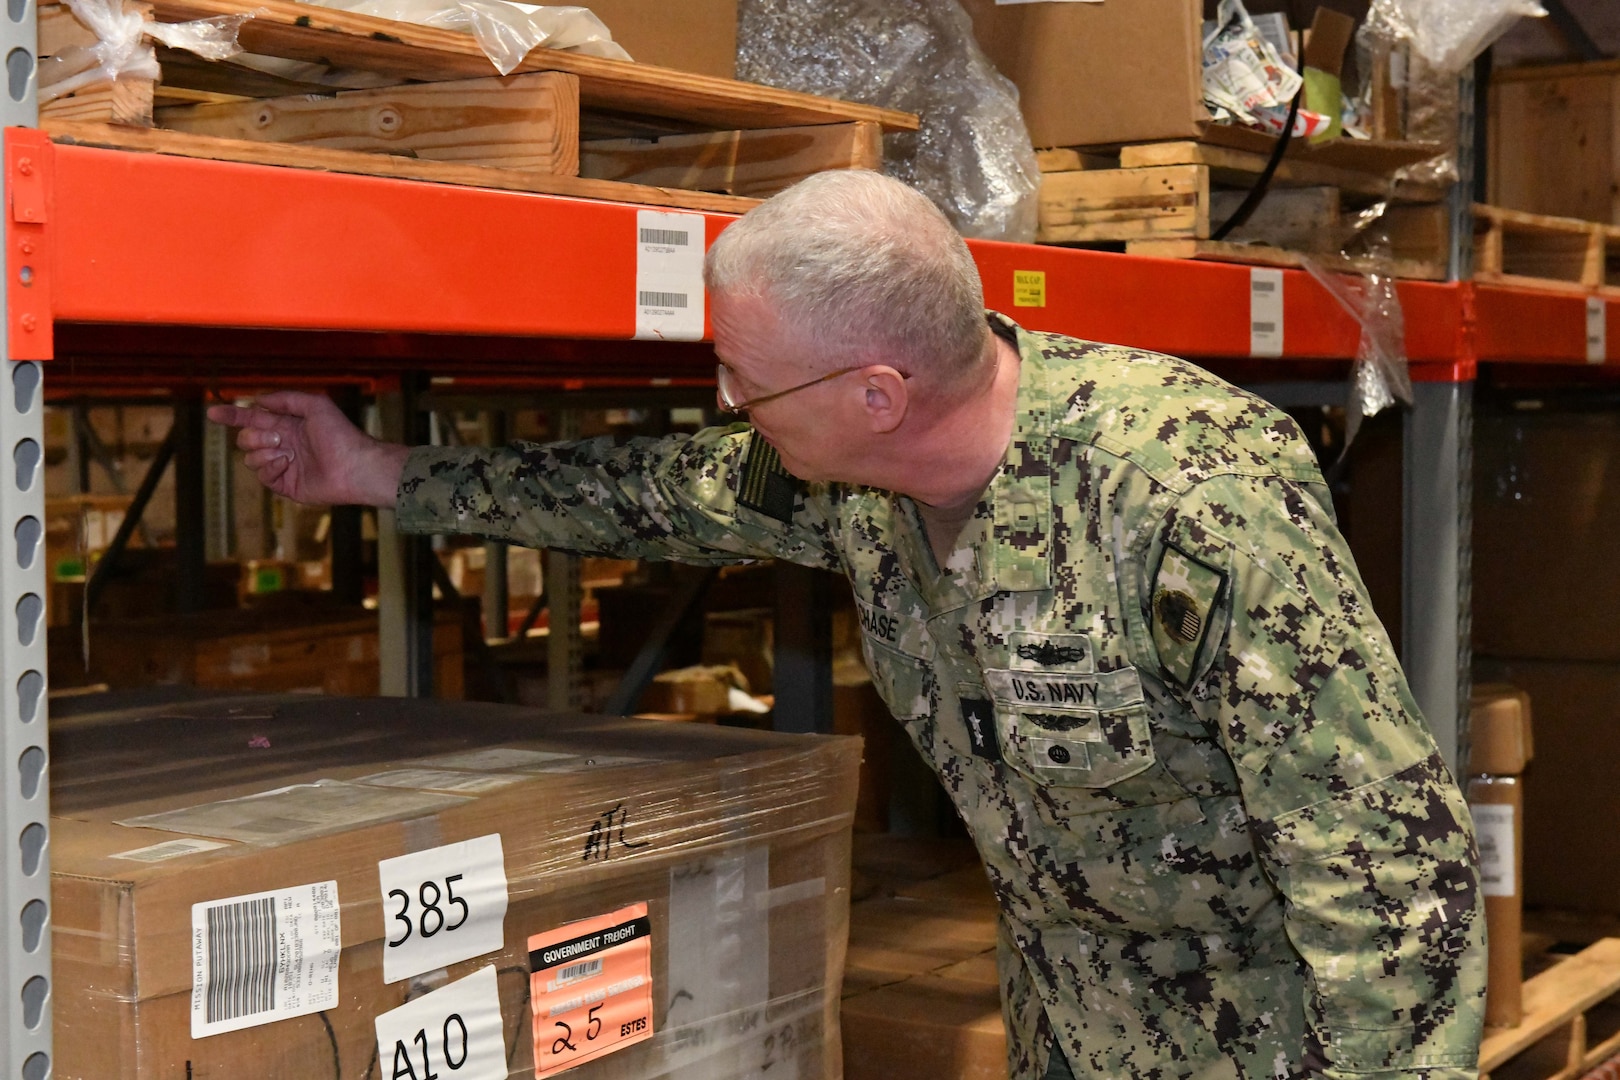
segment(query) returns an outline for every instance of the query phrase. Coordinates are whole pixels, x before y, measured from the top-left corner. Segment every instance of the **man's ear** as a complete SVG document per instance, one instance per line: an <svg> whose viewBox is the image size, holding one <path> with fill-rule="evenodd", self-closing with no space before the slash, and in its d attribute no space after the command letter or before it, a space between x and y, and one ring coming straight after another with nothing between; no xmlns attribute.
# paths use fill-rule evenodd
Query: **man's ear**
<svg viewBox="0 0 1620 1080"><path fill-rule="evenodd" d="M904 419L909 405L909 395L906 380L900 373L891 367L879 364L863 369L858 376L858 382L863 398L862 404L871 432L875 434L887 434L897 429Z"/></svg>

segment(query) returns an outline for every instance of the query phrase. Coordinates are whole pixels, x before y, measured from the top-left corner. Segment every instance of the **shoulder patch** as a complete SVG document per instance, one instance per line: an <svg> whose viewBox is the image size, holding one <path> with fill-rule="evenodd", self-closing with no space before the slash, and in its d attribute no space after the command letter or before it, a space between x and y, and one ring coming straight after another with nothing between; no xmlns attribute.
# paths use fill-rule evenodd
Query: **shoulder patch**
<svg viewBox="0 0 1620 1080"><path fill-rule="evenodd" d="M784 467L776 450L764 439L755 433L750 436L750 449L744 467L738 501L740 505L783 523L791 523L799 482Z"/></svg>
<svg viewBox="0 0 1620 1080"><path fill-rule="evenodd" d="M1227 572L1201 561L1172 544L1166 544L1153 585L1150 614L1152 635L1163 669L1179 686L1190 686L1200 673L1214 615L1227 586Z"/></svg>

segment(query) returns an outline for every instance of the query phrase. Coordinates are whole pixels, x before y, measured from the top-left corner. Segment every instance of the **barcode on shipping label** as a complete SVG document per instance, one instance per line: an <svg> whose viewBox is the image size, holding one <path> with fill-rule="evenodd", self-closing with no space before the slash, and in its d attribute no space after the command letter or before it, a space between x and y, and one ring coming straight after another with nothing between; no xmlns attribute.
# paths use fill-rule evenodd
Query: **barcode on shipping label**
<svg viewBox="0 0 1620 1080"><path fill-rule="evenodd" d="M643 210L637 212L637 241L635 291L636 309L635 333L636 339L701 341L705 328L705 307L702 275L706 221L702 214Z"/></svg>
<svg viewBox="0 0 1620 1080"><path fill-rule="evenodd" d="M191 1013L192 1038L200 1038L321 1011L336 1006L341 927L336 880L195 904L192 909L193 985Z"/></svg>
<svg viewBox="0 0 1620 1080"><path fill-rule="evenodd" d="M683 230L652 228L643 227L639 229L640 243L647 244L673 246L687 246L690 241L690 233Z"/></svg>
<svg viewBox="0 0 1620 1080"><path fill-rule="evenodd" d="M1599 297L1588 297L1586 303L1586 360L1592 364L1604 364L1607 360L1607 302Z"/></svg>
<svg viewBox="0 0 1620 1080"><path fill-rule="evenodd" d="M1249 318L1250 340L1250 355L1257 357L1280 357L1283 353L1283 276L1280 270L1255 267L1250 272Z"/></svg>
<svg viewBox="0 0 1620 1080"><path fill-rule="evenodd" d="M110 855L109 858L141 862L158 862L187 855L226 848L227 844L215 841L190 838L161 842L161 843Z"/></svg>
<svg viewBox="0 0 1620 1080"><path fill-rule="evenodd" d="M547 991L550 992L576 982L595 977L603 971L603 961L599 957L566 966L558 970L555 978L547 983Z"/></svg>

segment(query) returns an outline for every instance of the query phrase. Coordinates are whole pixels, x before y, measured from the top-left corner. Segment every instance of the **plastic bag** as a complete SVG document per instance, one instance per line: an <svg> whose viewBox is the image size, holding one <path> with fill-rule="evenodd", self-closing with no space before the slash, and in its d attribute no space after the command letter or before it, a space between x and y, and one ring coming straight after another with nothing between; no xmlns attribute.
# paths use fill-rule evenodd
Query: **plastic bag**
<svg viewBox="0 0 1620 1080"><path fill-rule="evenodd" d="M501 75L511 74L534 48L544 47L624 60L632 59L612 38L610 30L585 7L539 7L500 0L306 0L321 6L419 25L471 33Z"/></svg>
<svg viewBox="0 0 1620 1080"><path fill-rule="evenodd" d="M112 82L124 74L157 80L162 74L153 49L145 40L149 37L171 47L187 50L209 60L225 60L242 52L236 40L241 26L252 14L222 16L182 23L147 22L139 11L125 11L121 0L65 0L77 19L96 35L98 43L92 47L74 46L40 62L38 76L40 105L100 83Z"/></svg>
<svg viewBox="0 0 1620 1080"><path fill-rule="evenodd" d="M1536 0L1372 0L1365 24L1371 31L1389 40L1410 42L1414 52L1443 74L1456 76L1520 18L1545 16L1546 12Z"/></svg>
<svg viewBox="0 0 1620 1080"><path fill-rule="evenodd" d="M1411 405L1413 393L1405 350L1404 318L1394 277L1375 269L1356 277L1330 271L1321 259L1304 257L1301 264L1362 327L1353 368L1346 411L1346 448L1352 443L1363 419L1375 415L1398 402Z"/></svg>
<svg viewBox="0 0 1620 1080"><path fill-rule="evenodd" d="M919 132L885 136L885 171L926 194L965 236L1028 242L1035 236L1040 173L1019 107L1016 88L994 68L975 42L967 15L956 0L828 0L814 4L796 0L742 0L739 10L738 79L913 112L922 118Z"/></svg>

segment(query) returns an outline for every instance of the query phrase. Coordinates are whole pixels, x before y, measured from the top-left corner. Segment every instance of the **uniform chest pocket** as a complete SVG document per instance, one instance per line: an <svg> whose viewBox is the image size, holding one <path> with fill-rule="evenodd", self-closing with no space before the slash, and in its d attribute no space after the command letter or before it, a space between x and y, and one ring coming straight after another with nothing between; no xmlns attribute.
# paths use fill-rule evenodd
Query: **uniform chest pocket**
<svg viewBox="0 0 1620 1080"><path fill-rule="evenodd" d="M1187 797L1188 793L1173 777L1156 755L1149 711L1134 668L1091 674L986 670L986 684L994 704L1004 760L1045 788L1067 790L1064 800L1085 803L1086 809L1153 804Z"/></svg>

